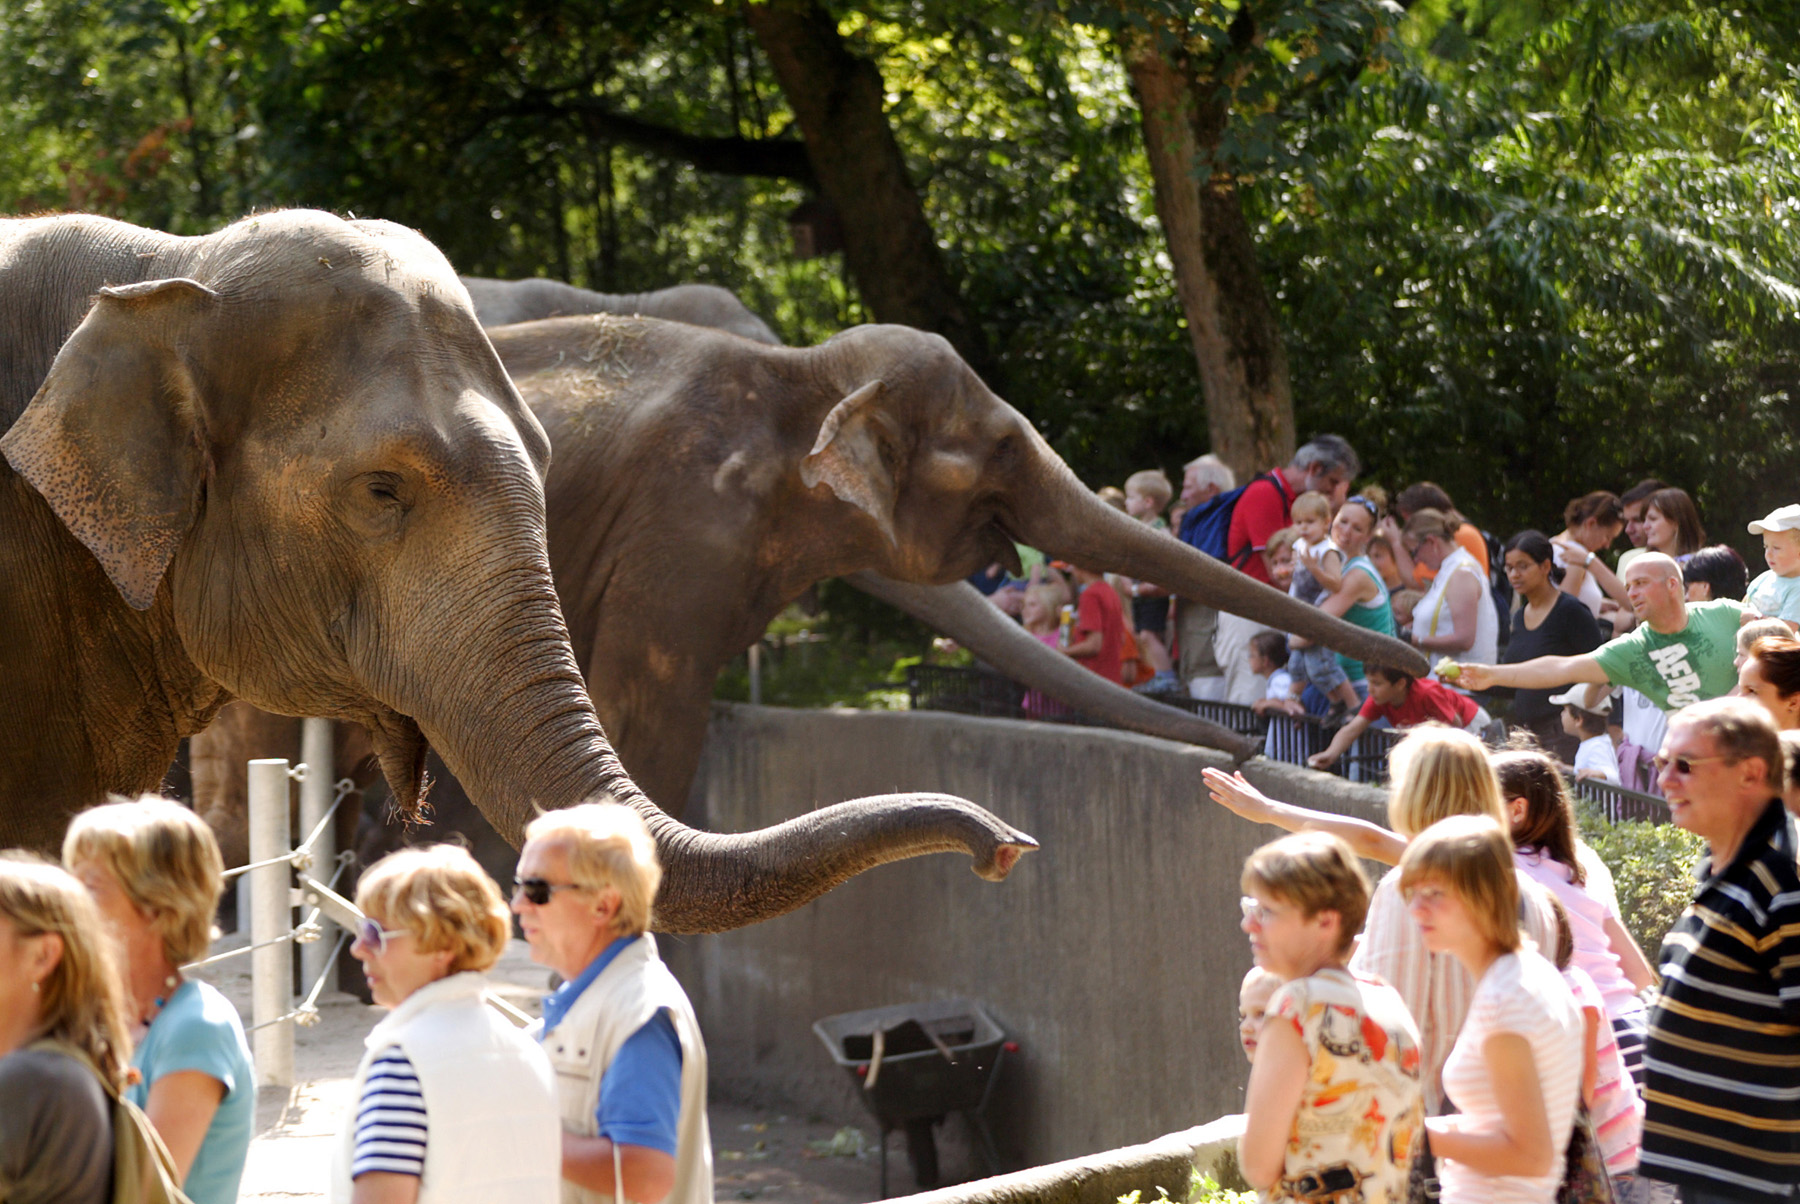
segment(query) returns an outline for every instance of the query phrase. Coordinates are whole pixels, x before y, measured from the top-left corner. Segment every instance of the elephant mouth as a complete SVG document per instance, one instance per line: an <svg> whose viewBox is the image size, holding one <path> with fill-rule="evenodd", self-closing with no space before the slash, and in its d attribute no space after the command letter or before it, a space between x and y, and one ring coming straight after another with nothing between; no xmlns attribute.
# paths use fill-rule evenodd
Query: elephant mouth
<svg viewBox="0 0 1800 1204"><path fill-rule="evenodd" d="M409 717L386 707L358 719L370 731L382 772L389 785L393 800L393 815L409 826L424 822L430 811L426 799L431 783L425 769L429 744L416 722Z"/></svg>

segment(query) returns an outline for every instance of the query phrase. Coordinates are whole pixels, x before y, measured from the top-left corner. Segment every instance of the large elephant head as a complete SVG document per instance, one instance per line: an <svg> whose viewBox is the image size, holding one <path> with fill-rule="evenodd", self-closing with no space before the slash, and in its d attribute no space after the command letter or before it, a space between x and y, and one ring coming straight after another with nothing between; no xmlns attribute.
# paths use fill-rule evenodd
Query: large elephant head
<svg viewBox="0 0 1800 1204"><path fill-rule="evenodd" d="M351 719L368 727L397 800L417 800L429 742L501 832L515 840L534 811L608 793L645 810L670 871L658 914L671 929L728 926L786 910L868 865L932 848L968 847L986 874L1001 874L1031 841L961 800L906 797L844 813L816 812L791 830L723 838L685 830L642 798L608 746L578 674L546 560L543 483L550 447L482 332L452 268L425 239L400 227L298 211L250 217L204 239L170 239L110 223L103 279L132 281L106 286L60 349L32 400L0 441L0 451L110 579L122 647L152 691L174 663L271 712Z"/></svg>
<svg viewBox="0 0 1800 1204"><path fill-rule="evenodd" d="M1347 654L1424 673L1425 665L1416 649L1330 617L1147 527L1099 501L1023 416L988 389L943 338L902 327L868 325L838 335L817 351L828 386L841 397L824 417L800 466L801 483L857 509L863 531L856 564L899 581L940 584L956 581L997 560L1019 570L1015 541L1088 568L1149 580L1212 606L1310 638Z"/></svg>

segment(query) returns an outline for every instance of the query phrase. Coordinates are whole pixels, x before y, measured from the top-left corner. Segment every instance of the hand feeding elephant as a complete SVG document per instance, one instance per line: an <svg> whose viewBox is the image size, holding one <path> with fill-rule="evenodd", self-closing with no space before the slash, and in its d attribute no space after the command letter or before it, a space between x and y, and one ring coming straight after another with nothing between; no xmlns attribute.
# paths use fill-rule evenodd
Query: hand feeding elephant
<svg viewBox="0 0 1800 1204"><path fill-rule="evenodd" d="M0 650L11 715L0 729L0 844L54 848L69 814L104 797L155 788L183 736L200 730L233 695L278 713L327 715L367 726L396 799L417 799L427 746L436 749L499 831L516 840L535 805L557 806L608 793L645 814L667 869L657 920L663 931L718 931L786 912L875 864L928 851L969 850L983 876L1000 878L1033 842L974 805L942 795L899 795L830 807L756 834L720 835L689 830L651 804L621 768L587 697L553 588L545 548L542 479L550 448L476 322L466 293L436 248L405 228L298 210L250 217L208 237L178 238L88 216L0 221Z"/></svg>
<svg viewBox="0 0 1800 1204"><path fill-rule="evenodd" d="M637 294L603 294L546 278L506 281L463 276L481 324L489 328L555 317L589 314L636 315L719 329L765 344L780 345L782 340L731 292L718 286L685 284Z"/></svg>
<svg viewBox="0 0 1800 1204"><path fill-rule="evenodd" d="M775 349L655 320L593 317L550 320L489 331L504 362L557 449L545 486L552 568L579 660L606 729L633 777L665 808L680 815L698 762L717 673L761 633L779 609L813 582L835 574L921 618L1024 681L1120 725L1250 755L1253 744L1218 726L1120 689L1036 642L959 580L975 567L1013 553L1010 532L1058 557L1125 571L1283 623L1349 650L1418 668L1416 650L1335 621L1128 519L1096 500L1017 413L991 394L943 342L902 327L860 327L812 350ZM195 764L214 754L234 765L295 742L293 721L270 720L261 744L212 730L194 739ZM439 782L438 800L453 800L453 783Z"/></svg>

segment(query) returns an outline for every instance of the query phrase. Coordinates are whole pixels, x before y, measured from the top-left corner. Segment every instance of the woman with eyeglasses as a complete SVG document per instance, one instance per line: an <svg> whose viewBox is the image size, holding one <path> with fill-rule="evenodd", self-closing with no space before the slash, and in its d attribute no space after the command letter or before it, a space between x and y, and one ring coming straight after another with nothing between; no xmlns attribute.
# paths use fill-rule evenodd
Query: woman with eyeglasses
<svg viewBox="0 0 1800 1204"><path fill-rule="evenodd" d="M1556 566L1552 542L1538 530L1516 532L1505 544L1504 565L1506 576L1521 604L1513 614L1511 635L1501 663L1520 663L1542 656L1576 656L1591 652L1602 643L1601 631L1591 610L1571 595L1557 588L1562 571ZM1573 763L1578 742L1562 730L1562 708L1548 701L1555 691L1515 689L1508 731L1528 730L1540 746L1565 763Z"/></svg>
<svg viewBox="0 0 1800 1204"><path fill-rule="evenodd" d="M362 962L374 1002L391 1010L371 1031L333 1152L330 1180L332 1204L413 1204L421 1199L472 1204L550 1204L559 1194L560 1143L554 1073L538 1044L490 1005L486 972L497 961L511 934L510 915L497 886L465 850L448 844L399 851L375 863L360 879L355 902L364 913L351 953Z"/></svg>
<svg viewBox="0 0 1800 1204"><path fill-rule="evenodd" d="M123 1094L143 1109L172 1155L186 1194L197 1204L234 1204L254 1127L256 1084L249 1048L237 1009L212 985L185 976L182 966L206 955L224 882L222 857L212 830L190 810L165 798L147 797L97 806L76 816L65 835L62 862L90 891L121 955L127 1014L137 1045L131 1061L139 1077Z"/></svg>
<svg viewBox="0 0 1800 1204"><path fill-rule="evenodd" d="M1414 838L1402 858L1397 872L1407 908L1433 955L1453 957L1476 985L1442 1074L1446 1097L1456 1113L1425 1120L1431 1151L1438 1160L1443 1204L1550 1204L1556 1198L1581 1088L1586 1030L1578 1005L1552 963L1522 941L1518 923L1519 879L1506 829L1489 816L1448 817Z"/></svg>
<svg viewBox="0 0 1800 1204"><path fill-rule="evenodd" d="M1487 573L1467 550L1458 544L1446 515L1429 508L1412 513L1401 533L1408 556L1434 573L1429 589L1412 610L1412 642L1435 662L1448 657L1487 664L1497 655L1499 617L1488 592Z"/></svg>
<svg viewBox="0 0 1800 1204"><path fill-rule="evenodd" d="M1352 624L1392 637L1395 631L1389 593L1380 573L1365 552L1377 528L1379 509L1373 501L1358 494L1351 497L1339 508L1331 526L1331 536L1345 558L1338 589L1318 602L1321 609ZM1366 698L1368 689L1363 663L1338 653L1338 661L1360 696ZM1289 645L1294 646L1299 637L1292 637Z"/></svg>

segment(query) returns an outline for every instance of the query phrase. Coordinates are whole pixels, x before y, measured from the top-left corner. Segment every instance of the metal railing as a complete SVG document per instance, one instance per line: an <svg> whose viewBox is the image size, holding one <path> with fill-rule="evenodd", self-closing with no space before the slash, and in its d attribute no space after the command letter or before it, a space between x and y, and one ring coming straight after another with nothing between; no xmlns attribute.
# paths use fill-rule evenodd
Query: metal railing
<svg viewBox="0 0 1800 1204"><path fill-rule="evenodd" d="M939 710L989 717L1028 719L1085 726L1107 726L1100 721L1078 714L1062 703L1029 690L987 666L963 667L917 665L907 668L907 690L911 709ZM1153 700L1181 709L1246 736L1262 739L1264 756L1301 766L1328 746L1335 731L1314 715L1258 714L1248 706L1158 693ZM1572 784L1575 797L1594 802L1608 819L1664 823L1670 818L1666 804L1655 796L1589 779ZM1383 784L1389 777L1388 757L1393 747L1404 737L1404 732L1373 727L1363 733L1328 771L1363 783Z"/></svg>

